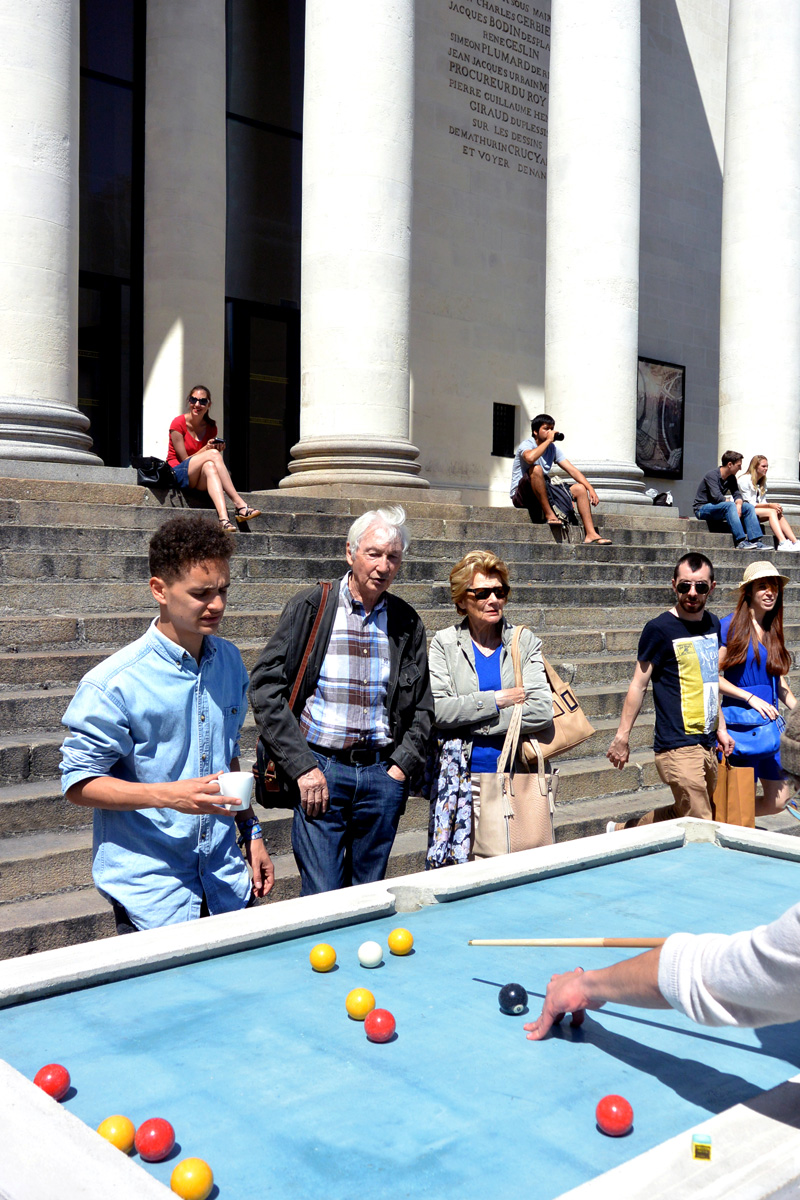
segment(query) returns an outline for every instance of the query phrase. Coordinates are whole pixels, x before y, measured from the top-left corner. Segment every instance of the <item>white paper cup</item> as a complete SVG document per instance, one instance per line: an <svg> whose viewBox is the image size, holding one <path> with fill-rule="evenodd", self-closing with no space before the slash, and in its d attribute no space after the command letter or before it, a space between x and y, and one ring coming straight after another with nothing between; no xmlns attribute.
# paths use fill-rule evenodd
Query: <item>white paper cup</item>
<svg viewBox="0 0 800 1200"><path fill-rule="evenodd" d="M251 771L239 771L220 774L217 780L220 789L220 793L226 797L235 797L238 803L230 803L226 806L230 812L246 810L250 806L254 779Z"/></svg>

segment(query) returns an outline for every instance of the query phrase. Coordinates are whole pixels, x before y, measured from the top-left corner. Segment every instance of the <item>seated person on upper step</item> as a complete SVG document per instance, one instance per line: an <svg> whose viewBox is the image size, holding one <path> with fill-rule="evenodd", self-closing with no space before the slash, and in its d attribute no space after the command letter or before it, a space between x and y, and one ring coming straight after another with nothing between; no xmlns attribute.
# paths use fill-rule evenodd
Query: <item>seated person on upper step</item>
<svg viewBox="0 0 800 1200"><path fill-rule="evenodd" d="M727 524L731 531L737 549L744 550L764 549L760 523L752 505L744 501L736 480L736 474L741 468L743 457L739 452L727 451L722 456L721 465L705 475L698 488L693 505L694 513L698 520L718 520Z"/></svg>
<svg viewBox="0 0 800 1200"><path fill-rule="evenodd" d="M155 534L149 545L150 588L160 612L145 634L86 674L62 719L69 731L62 747L62 790L71 803L94 808L93 879L98 890L111 901L119 934L245 908L272 889L275 873L251 809L233 814L224 804L237 801L221 795L217 779L222 772L238 770L239 738L247 707L248 677L238 649L215 634L227 604L232 538L202 516L170 519ZM237 846L237 829L253 878Z"/></svg>
<svg viewBox="0 0 800 1200"><path fill-rule="evenodd" d="M554 418L542 412L531 420L531 437L524 440L517 449L513 461L510 494L513 505L518 508L526 508L533 522L559 526L563 524L554 511L549 493L551 468L556 464L574 480L568 489L578 509L585 533L584 542L588 544L609 545L611 540L600 536L593 522L591 508L599 504L598 495L586 478L566 457L556 442L563 441L564 435L556 431Z"/></svg>

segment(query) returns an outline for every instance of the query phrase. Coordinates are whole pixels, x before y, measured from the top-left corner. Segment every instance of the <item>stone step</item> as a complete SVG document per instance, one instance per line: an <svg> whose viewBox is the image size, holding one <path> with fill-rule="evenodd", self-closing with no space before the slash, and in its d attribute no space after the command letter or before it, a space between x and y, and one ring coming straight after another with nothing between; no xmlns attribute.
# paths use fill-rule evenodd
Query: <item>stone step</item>
<svg viewBox="0 0 800 1200"><path fill-rule="evenodd" d="M57 775L59 762L59 748L63 739L63 730L47 734L40 731L12 733L0 739L0 785L7 782L12 783L34 782L45 779L52 779Z"/></svg>
<svg viewBox="0 0 800 1200"><path fill-rule="evenodd" d="M533 584L528 574L534 572L537 584L568 582L583 584L645 584L652 579L654 568L665 576L664 583L668 585L670 562L655 559L656 550L633 549L618 561L610 563L589 547L564 549L557 547L545 551L523 542L515 544L497 541L497 551L505 557L516 590ZM149 579L147 552L130 550L126 553L63 547L58 551L41 551L31 548L0 551L0 568L6 583L29 580L112 581L131 583ZM318 578L334 578L345 569L340 547L331 539L303 539L269 538L269 547L258 553L249 552L236 554L231 561L231 578L236 581L314 582ZM464 552L464 543L420 542L404 561L399 579L408 584L447 579L450 567ZM719 585L738 585L743 568L738 555L732 561L716 564L716 575ZM795 581L800 580L800 555L786 554L781 557L782 571Z"/></svg>
<svg viewBox="0 0 800 1200"><path fill-rule="evenodd" d="M57 895L0 905L0 959L6 959L107 937L114 936L115 928L111 907L92 886Z"/></svg>
<svg viewBox="0 0 800 1200"><path fill-rule="evenodd" d="M110 907L92 886L83 886L56 894L0 904L0 960L115 935L115 929ZM427 833L418 829L398 833L386 877L392 878L423 869L427 842ZM292 854L275 855L276 881L269 899L260 903L270 903L299 895L300 883Z"/></svg>
<svg viewBox="0 0 800 1200"><path fill-rule="evenodd" d="M12 839L19 835L25 835L43 831L54 832L67 829L84 828L92 824L92 809L69 803L61 794L59 780L56 776L30 782L7 784L0 788L0 838ZM55 753L58 759L58 750L56 746Z"/></svg>
<svg viewBox="0 0 800 1200"><path fill-rule="evenodd" d="M58 796L57 801L65 814L74 809L83 823L74 828L60 829L40 829L15 836L0 836L0 905L89 886L92 882L91 869L92 828L85 820L91 821L91 810L81 808ZM262 820L266 843L272 856L291 855L291 811L284 809L259 809L258 814ZM411 796L399 827L399 835L418 831L427 837L429 805L420 796ZM55 796L42 787L38 800L56 802ZM0 821L5 815L7 801L0 790ZM31 788L28 797L29 801L36 798ZM23 789L12 789L18 793Z"/></svg>
<svg viewBox="0 0 800 1200"><path fill-rule="evenodd" d="M630 612L621 621L620 612L632 608L643 608L646 621L672 604L672 594L667 585L640 583L618 584L598 583L582 585L579 579L574 583L541 582L515 585L509 618L513 620L517 607L549 609L549 624L564 625L564 612L569 611L569 622L595 628L599 609L615 609L614 624L634 622ZM144 611L153 603L147 582L132 582L76 580L66 585L60 581L18 582L4 592L0 606L0 617L7 618L13 613L28 615L33 611L45 614L82 611L91 612L120 613ZM331 575L309 569L306 580L237 580L229 593L229 612L279 609L304 586ZM452 616L453 610L448 587L444 582L406 582L402 580L391 589L416 609L441 608ZM723 614L733 607L738 592L732 585L717 589L712 610ZM586 609L582 616L575 610Z"/></svg>
<svg viewBox="0 0 800 1200"><path fill-rule="evenodd" d="M671 567L684 546L685 532L665 533L654 530L611 530L615 543L609 546L558 541L546 527L516 524L504 519L505 509L497 509L494 521L443 521L434 517L407 521L412 556L422 552L419 548L438 544L456 560L463 554L465 542L472 546L488 545L501 555L553 554L603 562L623 561L641 553ZM0 546L7 551L30 548L42 552L81 552L146 553L153 529L112 526L66 526L39 522L31 524L4 524L0 529ZM247 535L236 545L241 554L301 554L311 543L318 545L318 551L342 556L351 518L335 518L309 514L266 514L249 525ZM728 549L710 536L709 547L719 555Z"/></svg>

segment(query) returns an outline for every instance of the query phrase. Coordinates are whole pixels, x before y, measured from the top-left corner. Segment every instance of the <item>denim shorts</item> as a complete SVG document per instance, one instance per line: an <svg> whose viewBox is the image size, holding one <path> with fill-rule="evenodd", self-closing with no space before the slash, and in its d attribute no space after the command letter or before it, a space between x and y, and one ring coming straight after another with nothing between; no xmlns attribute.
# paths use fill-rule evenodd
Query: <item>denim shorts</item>
<svg viewBox="0 0 800 1200"><path fill-rule="evenodd" d="M188 474L190 458L188 458L172 467L173 474L177 486L183 490L188 490L191 486Z"/></svg>

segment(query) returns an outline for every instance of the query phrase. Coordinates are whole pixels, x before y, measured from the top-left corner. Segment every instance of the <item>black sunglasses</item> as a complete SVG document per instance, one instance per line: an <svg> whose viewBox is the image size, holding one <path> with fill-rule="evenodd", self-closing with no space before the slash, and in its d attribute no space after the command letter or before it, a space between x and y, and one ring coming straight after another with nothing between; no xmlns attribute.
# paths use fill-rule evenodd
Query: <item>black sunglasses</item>
<svg viewBox="0 0 800 1200"><path fill-rule="evenodd" d="M676 591L682 595L687 595L693 587L698 595L706 595L710 590L710 583L703 581L690 581L682 580L675 585Z"/></svg>
<svg viewBox="0 0 800 1200"><path fill-rule="evenodd" d="M488 599L492 596L496 596L499 599L506 599L510 590L504 585L495 585L497 586L474 589L467 589L467 594L472 595L477 601L484 601Z"/></svg>

